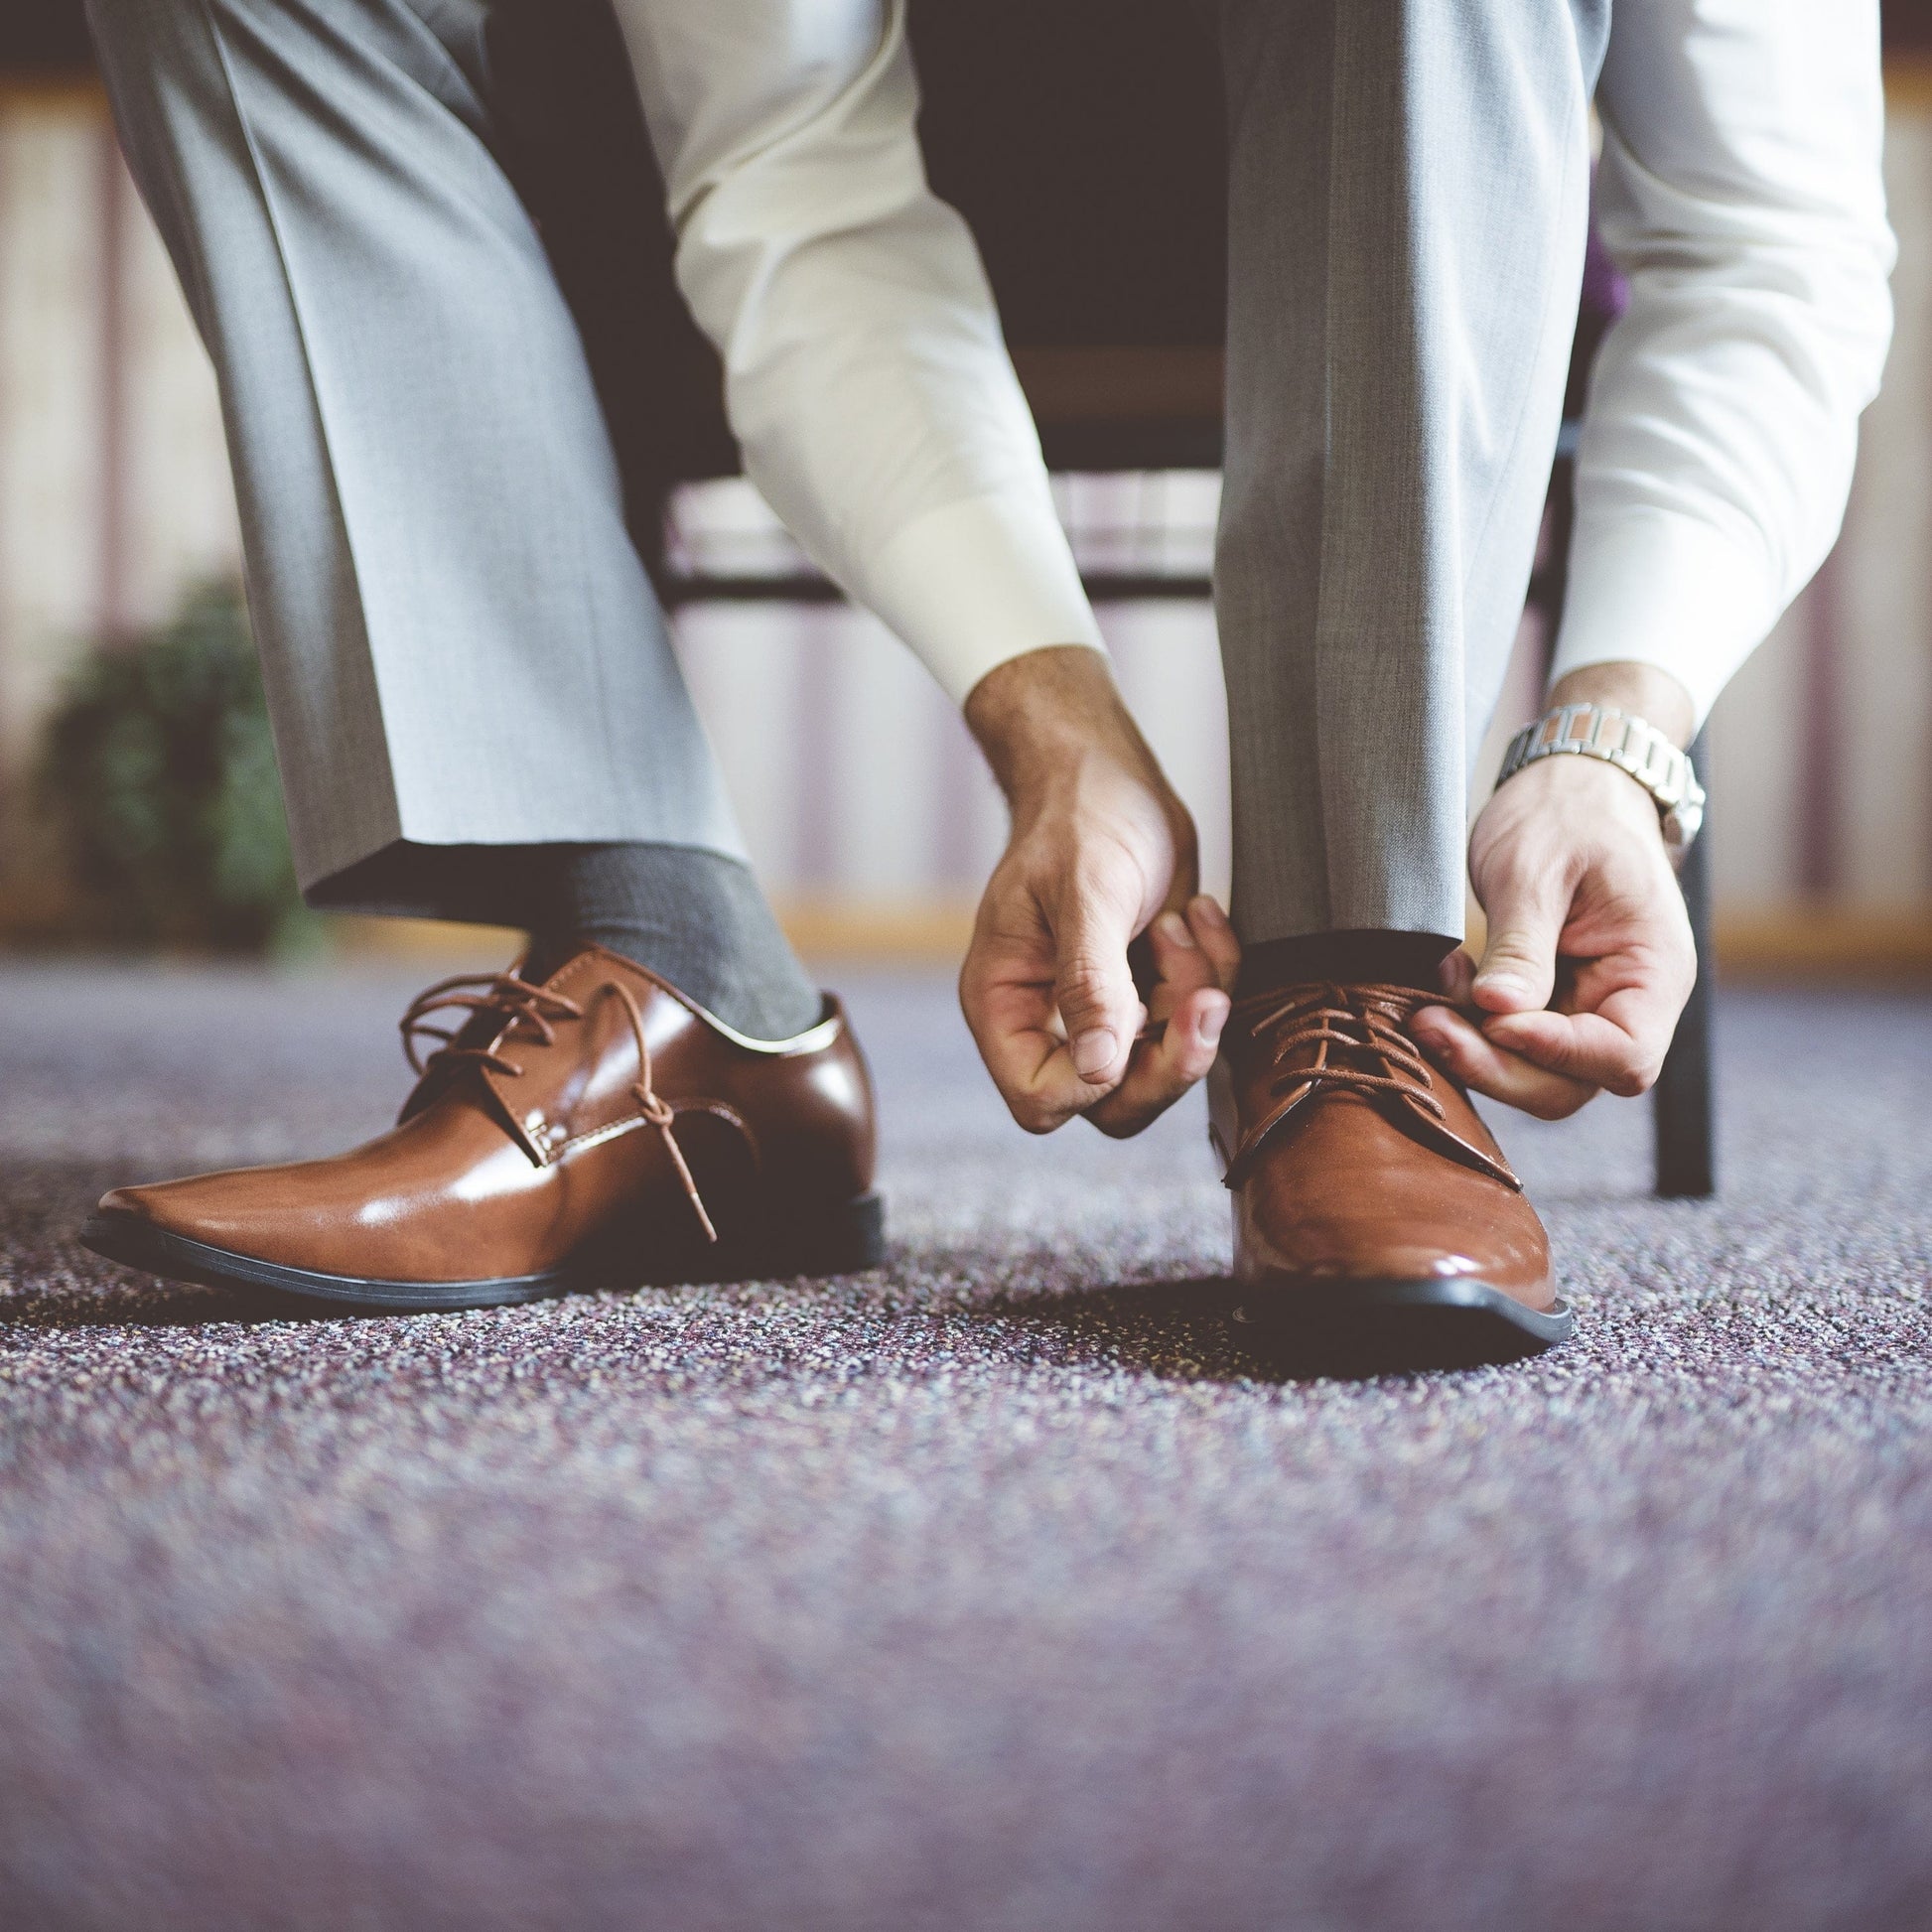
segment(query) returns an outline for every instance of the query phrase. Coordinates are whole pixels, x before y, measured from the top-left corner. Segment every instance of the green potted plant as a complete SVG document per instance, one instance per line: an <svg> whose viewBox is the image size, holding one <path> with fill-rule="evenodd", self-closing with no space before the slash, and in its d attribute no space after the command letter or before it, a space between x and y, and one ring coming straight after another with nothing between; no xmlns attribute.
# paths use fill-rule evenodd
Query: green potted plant
<svg viewBox="0 0 1932 1932"><path fill-rule="evenodd" d="M321 923L304 909L296 884L267 712L240 590L219 584L193 593L173 621L144 636L94 650L78 669L49 727L39 787L64 840L89 936L117 943L238 952L284 951L313 944Z"/></svg>

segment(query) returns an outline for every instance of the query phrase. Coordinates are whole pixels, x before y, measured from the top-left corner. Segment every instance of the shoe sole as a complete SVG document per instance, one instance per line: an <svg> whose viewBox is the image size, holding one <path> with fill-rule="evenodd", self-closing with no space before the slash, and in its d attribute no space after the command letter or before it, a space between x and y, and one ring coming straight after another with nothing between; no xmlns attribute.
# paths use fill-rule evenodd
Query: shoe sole
<svg viewBox="0 0 1932 1932"><path fill-rule="evenodd" d="M591 1290L846 1274L876 1267L885 1260L883 1197L869 1192L815 1223L789 1228L781 1238L726 1246L677 1259L675 1265L639 1272L605 1259L578 1262L529 1276L445 1283L404 1282L340 1276L264 1261L158 1228L136 1215L110 1210L93 1212L80 1229L80 1244L105 1259L171 1280L226 1289L262 1290L338 1308L392 1313L429 1312L519 1304Z"/></svg>
<svg viewBox="0 0 1932 1932"><path fill-rule="evenodd" d="M1490 1284L1464 1277L1416 1280L1321 1280L1271 1286L1262 1294L1252 1284L1237 1285L1231 1316L1245 1327L1244 1338L1314 1373L1365 1375L1506 1364L1536 1355L1573 1338L1575 1312L1559 1299L1548 1311L1533 1310Z"/></svg>

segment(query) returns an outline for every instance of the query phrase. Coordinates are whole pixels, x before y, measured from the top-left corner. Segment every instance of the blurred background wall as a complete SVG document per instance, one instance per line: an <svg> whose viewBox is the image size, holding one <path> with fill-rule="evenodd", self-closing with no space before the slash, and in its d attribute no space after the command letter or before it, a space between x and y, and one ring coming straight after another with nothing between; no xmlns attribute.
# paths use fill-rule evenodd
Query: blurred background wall
<svg viewBox="0 0 1932 1932"><path fill-rule="evenodd" d="M48 717L88 649L166 621L195 587L238 573L235 518L211 377L161 249L122 167L71 12L51 5L33 21L0 28L0 932L45 937L63 930L64 861L33 802ZM1721 959L1732 970L1866 969L1932 973L1932 6L1888 10L1886 170L1901 254L1895 284L1899 324L1884 393L1867 416L1857 486L1843 541L1815 584L1726 694L1713 724L1714 854ZM941 951L959 943L974 890L998 851L1003 813L960 725L918 666L872 620L838 605L691 604L677 615L679 646L763 873L806 942L821 949ZM1225 883L1227 844L1221 695L1210 612L1200 599L1110 600L1100 613L1130 700L1201 822L1209 884ZM1103 569L1198 576L1206 567L1218 484L1212 472L1062 478L1060 503L1083 561ZM672 553L710 563L782 553L785 539L742 483L689 487L673 503ZM1533 644L1528 638L1492 741L1534 710Z"/></svg>

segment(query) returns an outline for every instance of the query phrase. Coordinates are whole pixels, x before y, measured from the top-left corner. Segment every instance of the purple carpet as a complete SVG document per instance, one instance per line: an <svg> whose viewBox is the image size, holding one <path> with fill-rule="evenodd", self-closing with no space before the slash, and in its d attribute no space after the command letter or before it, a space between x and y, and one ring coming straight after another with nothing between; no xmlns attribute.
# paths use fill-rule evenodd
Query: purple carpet
<svg viewBox="0 0 1932 1932"><path fill-rule="evenodd" d="M329 978L9 967L0 980L0 1926L27 1928L360 1928L1125 1932L1927 1928L1932 1906L1932 1004L1727 995L1721 1009L1722 1198L1713 1205L1650 1201L1646 1110L1603 1102L1569 1126L1501 1125L1554 1228L1579 1339L1523 1367L1363 1382L1286 1379L1243 1351L1214 1313L1227 1225L1193 1104L1125 1149L1078 1128L1040 1144L1007 1126L939 981L858 981L852 1002L883 1086L893 1264L861 1278L574 1299L515 1311L382 1319L295 1319L96 1263L69 1239L89 1198L112 1181L334 1148L374 1129L404 1089L392 1024L411 986L365 969Z"/></svg>

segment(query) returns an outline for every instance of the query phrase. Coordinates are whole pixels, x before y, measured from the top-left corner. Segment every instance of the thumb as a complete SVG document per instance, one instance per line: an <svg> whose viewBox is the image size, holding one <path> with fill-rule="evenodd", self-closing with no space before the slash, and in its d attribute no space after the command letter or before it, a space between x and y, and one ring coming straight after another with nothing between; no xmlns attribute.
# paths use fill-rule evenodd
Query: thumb
<svg viewBox="0 0 1932 1932"><path fill-rule="evenodd" d="M1087 886L1073 889L1055 925L1055 995L1075 1070L1095 1089L1110 1089L1124 1076L1130 1049L1146 1017L1128 963L1128 946L1134 935L1135 909L1114 904Z"/></svg>
<svg viewBox="0 0 1932 1932"><path fill-rule="evenodd" d="M1476 1005L1494 1014L1539 1010L1548 1005L1554 991L1558 945L1566 910L1527 881L1509 881L1490 894L1493 903L1485 906L1489 921L1486 943L1472 983L1471 996Z"/></svg>

